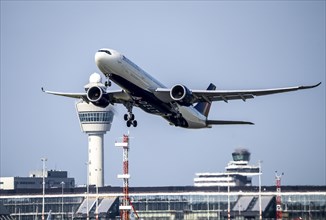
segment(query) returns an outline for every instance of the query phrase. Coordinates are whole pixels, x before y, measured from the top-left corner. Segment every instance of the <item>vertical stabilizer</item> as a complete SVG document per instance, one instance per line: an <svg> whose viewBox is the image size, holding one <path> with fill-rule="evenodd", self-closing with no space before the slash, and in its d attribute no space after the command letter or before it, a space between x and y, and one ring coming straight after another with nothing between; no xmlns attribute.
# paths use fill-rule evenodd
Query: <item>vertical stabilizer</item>
<svg viewBox="0 0 326 220"><path fill-rule="evenodd" d="M202 114L207 117L209 113L211 105L211 102L198 102L195 106L194 108L200 112ZM217 87L213 84L211 82L207 89L208 90L215 90L216 88Z"/></svg>

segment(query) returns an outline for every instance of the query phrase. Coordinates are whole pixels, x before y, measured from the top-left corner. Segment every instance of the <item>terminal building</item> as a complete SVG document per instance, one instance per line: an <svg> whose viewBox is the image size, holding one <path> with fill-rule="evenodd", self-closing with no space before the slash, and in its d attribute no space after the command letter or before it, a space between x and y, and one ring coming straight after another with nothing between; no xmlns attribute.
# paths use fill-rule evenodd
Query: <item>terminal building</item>
<svg viewBox="0 0 326 220"><path fill-rule="evenodd" d="M246 149L236 149L232 154L233 160L229 162L226 168L225 167L226 171L221 173L211 173L207 172L203 173L196 173L196 177L194 179L194 186L252 186L252 177L255 176L260 175L260 166L251 165L249 164L250 158L250 152Z"/></svg>
<svg viewBox="0 0 326 220"><path fill-rule="evenodd" d="M276 211L276 195L279 195L276 190L276 186L262 187L262 191L260 194L257 186L229 187L230 191L225 187L204 187L186 186L172 187L130 187L130 193L131 203L136 212L131 215L138 215L140 219L156 219L161 220L182 219L215 220L228 219L228 212L232 219L259 219L260 209L262 214L262 219L275 219ZM90 219L120 219L119 205L122 201L122 187L108 187L99 187L97 192L95 187L90 187L87 194L86 187L69 188L69 189L52 188L45 190L45 217L51 215L52 219L86 219L88 214ZM326 219L326 186L282 186L281 198L282 204L282 219L307 219L322 220ZM42 209L42 189L17 189L15 190L0 190L0 209L10 217L9 219L41 219Z"/></svg>
<svg viewBox="0 0 326 220"><path fill-rule="evenodd" d="M276 219L276 213L282 212L282 219L287 220L307 219L322 220L326 219L326 186L281 186L281 191L275 186L262 186L260 191L258 186L251 186L251 176L260 174L260 166L249 166L250 153L245 150L237 150L232 154L233 159L226 168L226 172L218 175L210 173L197 175L194 186L141 187L130 187L128 191L132 210L131 215L146 220L176 220L180 219L203 220L216 220L237 219L242 220L265 219ZM45 192L43 196L42 181L42 171L31 172L29 177L0 177L0 219L14 219L29 220L42 219L43 209L45 218L54 219L121 219L121 213L119 207L123 202L124 195L122 187L114 187L110 186L98 187L92 185L76 188L74 178L69 178L67 171L56 171L50 170L45 173ZM280 203L281 208L277 209Z"/></svg>
<svg viewBox="0 0 326 220"><path fill-rule="evenodd" d="M251 176L260 175L260 166L249 165L250 153L246 150L236 150L232 155L233 159L226 168L226 172L217 174L211 173L198 174L194 186L139 187L129 187L130 204L132 208L130 216L145 220L177 220L181 219L200 220L220 220L233 219L246 220L263 219L270 220L275 219L281 210L283 220L290 220L307 219L322 220L326 219L326 186L281 186L281 190L275 186L251 186ZM7 219L33 220L46 218L51 219L121 219L121 213L119 208L123 202L125 188L108 186L99 187L92 184L76 188L74 178L69 178L67 171L45 171L45 193L43 194L42 182L43 178L42 171L31 172L29 177L0 177L0 220Z"/></svg>
<svg viewBox="0 0 326 220"><path fill-rule="evenodd" d="M0 190L6 190L27 189L42 189L43 185L42 186L43 180L43 171L32 171L29 173L29 177L0 177ZM45 178L45 188L74 188L75 186L75 179L73 178L69 178L68 176L68 172L66 171L48 170L50 171L46 171L44 176Z"/></svg>

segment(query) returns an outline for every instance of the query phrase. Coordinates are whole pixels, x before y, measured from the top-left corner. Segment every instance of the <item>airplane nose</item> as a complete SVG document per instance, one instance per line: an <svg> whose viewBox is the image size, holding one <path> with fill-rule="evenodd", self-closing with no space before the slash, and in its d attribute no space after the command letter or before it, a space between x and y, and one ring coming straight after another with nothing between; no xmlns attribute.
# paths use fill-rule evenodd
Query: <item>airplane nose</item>
<svg viewBox="0 0 326 220"><path fill-rule="evenodd" d="M100 64L101 63L106 63L110 62L117 61L120 59L119 53L111 49L99 49L95 55L95 62Z"/></svg>
<svg viewBox="0 0 326 220"><path fill-rule="evenodd" d="M108 56L110 56L110 54L108 54L99 50L95 55L95 61L97 65L102 64L100 63L105 63L105 61L108 61Z"/></svg>
<svg viewBox="0 0 326 220"><path fill-rule="evenodd" d="M101 71L102 73L106 74L112 72L111 69L113 67L114 63L113 61L115 60L116 56L113 50L105 49L100 49L95 55L95 62L98 67Z"/></svg>
<svg viewBox="0 0 326 220"><path fill-rule="evenodd" d="M110 73L114 72L118 65L119 67L119 62L121 58L120 53L117 52L111 49L109 49L103 48L105 49L100 49L95 55L95 62L98 67L101 71L102 73L106 75Z"/></svg>

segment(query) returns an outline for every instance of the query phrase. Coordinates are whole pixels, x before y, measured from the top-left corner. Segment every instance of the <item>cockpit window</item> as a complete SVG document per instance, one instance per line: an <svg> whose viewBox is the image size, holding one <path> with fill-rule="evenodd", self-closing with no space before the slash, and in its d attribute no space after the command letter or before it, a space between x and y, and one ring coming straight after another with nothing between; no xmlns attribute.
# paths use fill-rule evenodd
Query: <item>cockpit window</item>
<svg viewBox="0 0 326 220"><path fill-rule="evenodd" d="M110 51L108 50L100 50L97 52L104 52L110 55L112 55Z"/></svg>

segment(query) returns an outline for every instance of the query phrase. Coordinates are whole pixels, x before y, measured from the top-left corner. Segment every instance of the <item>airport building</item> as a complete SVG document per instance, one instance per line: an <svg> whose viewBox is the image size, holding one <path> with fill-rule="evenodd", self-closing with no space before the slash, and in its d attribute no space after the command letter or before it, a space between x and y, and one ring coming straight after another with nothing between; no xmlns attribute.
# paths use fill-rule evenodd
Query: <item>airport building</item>
<svg viewBox="0 0 326 220"><path fill-rule="evenodd" d="M262 192L258 193L258 187L254 186L230 187L228 192L228 187L204 187L187 186L183 187L136 187L130 188L130 193L131 203L135 211L131 215L138 215L140 219L157 219L161 220L182 219L209 219L213 220L228 219L228 212L230 215L230 219L259 219L260 213L263 219L275 219L276 207L276 197L278 193L275 186L266 187L262 186ZM120 219L119 205L122 198L122 187L100 187L97 192L96 187L90 187L87 194L87 187L66 189L56 188L47 189L44 198L45 208L44 212L46 217L51 214L52 219L86 219L88 214L90 219ZM321 220L326 218L326 186L283 186L280 194L282 203L282 219L308 219ZM0 210L9 214L10 219L41 219L42 211L42 200L43 198L41 189L18 189L14 190L0 190Z"/></svg>
<svg viewBox="0 0 326 220"><path fill-rule="evenodd" d="M232 154L233 160L229 162L226 168L225 167L225 172L217 173L203 172L205 173L196 173L196 177L194 179L194 186L252 186L252 176L256 176L261 174L260 170L260 166L252 165L249 164L250 158L250 152L246 149L236 149Z"/></svg>
<svg viewBox="0 0 326 220"><path fill-rule="evenodd" d="M235 219L251 220L256 219L276 219L276 213L281 211L283 219L309 219L319 220L326 219L326 186L281 186L281 190L274 186L251 186L251 176L260 174L260 166L253 166L248 164L250 156L249 152L245 150L237 150L232 154L233 159L226 168L226 172L217 176L213 173L198 174L194 181L194 186L144 187L132 187L128 189L131 207L131 215L142 219L173 220L181 219L202 220L206 219L215 220ZM45 172L45 191L43 195L42 182L42 171L31 172L29 177L0 177L0 219L14 219L29 220L42 219L43 209L45 218L49 216L53 219L121 219L121 213L119 207L123 202L125 188L107 186L101 187L91 184L87 187L74 187L74 178L69 178L66 171L50 171Z"/></svg>
<svg viewBox="0 0 326 220"><path fill-rule="evenodd" d="M43 185L43 171L32 171L29 173L29 177L0 177L0 190L6 190L27 189L42 189ZM69 178L68 176L68 172L66 171L49 170L49 171L44 172L45 182L45 188L56 188L60 187L69 188L74 188L75 186L75 179L73 178Z"/></svg>

